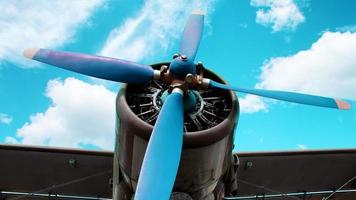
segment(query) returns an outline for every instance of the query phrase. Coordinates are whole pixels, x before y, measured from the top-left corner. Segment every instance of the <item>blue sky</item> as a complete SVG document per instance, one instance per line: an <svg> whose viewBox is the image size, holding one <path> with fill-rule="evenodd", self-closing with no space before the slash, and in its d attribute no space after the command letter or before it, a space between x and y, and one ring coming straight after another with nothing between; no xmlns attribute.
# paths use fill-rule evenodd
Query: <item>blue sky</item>
<svg viewBox="0 0 356 200"><path fill-rule="evenodd" d="M253 0L249 1L165 1L161 0L135 1L129 0L107 1L102 0L80 1L54 1L38 0L34 5L32 1L0 1L0 9L4 11L0 19L0 142L85 148L112 149L114 133L114 99L120 84L87 77L31 61L21 57L23 49L30 47L40 47L96 54L127 59L149 64L170 59L178 48L179 38L191 10L201 8L207 11L205 28L197 58L203 61L206 66L223 76L231 85L295 91L349 99L355 108L348 111L343 111L286 103L239 94L242 112L239 119L235 140L235 151L301 150L306 149L356 148L356 61L356 2L352 1L339 2L335 0L319 1L304 0L294 1Z"/></svg>

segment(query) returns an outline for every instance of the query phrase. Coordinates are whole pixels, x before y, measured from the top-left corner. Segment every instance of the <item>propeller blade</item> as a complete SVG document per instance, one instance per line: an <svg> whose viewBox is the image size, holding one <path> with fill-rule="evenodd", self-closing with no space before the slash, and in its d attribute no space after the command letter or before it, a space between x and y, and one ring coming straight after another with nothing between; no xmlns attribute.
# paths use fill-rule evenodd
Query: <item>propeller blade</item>
<svg viewBox="0 0 356 200"><path fill-rule="evenodd" d="M286 101L302 104L304 104L316 106L333 108L346 110L351 108L350 104L344 100L325 97L313 95L299 93L282 91L269 90L257 89L248 89L239 87L235 87L226 85L210 80L209 86L215 88L219 88L227 90L232 90L245 93L276 99Z"/></svg>
<svg viewBox="0 0 356 200"><path fill-rule="evenodd" d="M157 120L148 144L141 169L135 196L135 200L144 200L148 199L161 200L169 200L173 188L179 165L182 150L183 138L183 118L184 120L183 94L182 90L175 88L172 92L165 100Z"/></svg>
<svg viewBox="0 0 356 200"><path fill-rule="evenodd" d="M184 30L180 46L180 51L178 52L182 55L186 55L191 61L194 61L199 45L201 37L203 32L204 18L204 12L201 10L194 10L189 18Z"/></svg>
<svg viewBox="0 0 356 200"><path fill-rule="evenodd" d="M76 53L68 52L57 51L45 49L28 49L23 52L25 57L68 70L95 77L103 79L126 83L135 84L140 84L145 83L153 78L154 73L153 69L149 66L136 63L128 61L105 57L99 56Z"/></svg>

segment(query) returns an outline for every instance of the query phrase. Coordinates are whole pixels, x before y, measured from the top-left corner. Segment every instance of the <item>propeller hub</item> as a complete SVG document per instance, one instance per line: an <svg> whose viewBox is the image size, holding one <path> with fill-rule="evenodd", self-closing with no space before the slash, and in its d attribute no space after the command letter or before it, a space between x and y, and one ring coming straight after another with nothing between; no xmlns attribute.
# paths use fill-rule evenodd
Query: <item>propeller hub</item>
<svg viewBox="0 0 356 200"><path fill-rule="evenodd" d="M185 56L181 56L172 60L169 67L169 70L171 74L180 79L184 79L188 73L189 74L196 75L196 67L194 63Z"/></svg>

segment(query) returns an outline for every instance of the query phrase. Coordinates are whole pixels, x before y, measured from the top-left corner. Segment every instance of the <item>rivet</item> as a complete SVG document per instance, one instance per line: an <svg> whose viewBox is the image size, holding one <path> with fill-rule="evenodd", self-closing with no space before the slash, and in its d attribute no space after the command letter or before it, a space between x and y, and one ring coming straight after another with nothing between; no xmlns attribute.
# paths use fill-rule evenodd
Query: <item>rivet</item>
<svg viewBox="0 0 356 200"><path fill-rule="evenodd" d="M253 166L253 162L249 161L247 163L246 161L245 168L246 169L251 168Z"/></svg>
<svg viewBox="0 0 356 200"><path fill-rule="evenodd" d="M75 168L76 166L76 160L74 159L69 159L68 164L69 162L70 167Z"/></svg>
<svg viewBox="0 0 356 200"><path fill-rule="evenodd" d="M180 56L178 53L177 53L173 55L173 59L174 59Z"/></svg>
<svg viewBox="0 0 356 200"><path fill-rule="evenodd" d="M185 61L189 58L185 55L181 55L181 59L184 61Z"/></svg>

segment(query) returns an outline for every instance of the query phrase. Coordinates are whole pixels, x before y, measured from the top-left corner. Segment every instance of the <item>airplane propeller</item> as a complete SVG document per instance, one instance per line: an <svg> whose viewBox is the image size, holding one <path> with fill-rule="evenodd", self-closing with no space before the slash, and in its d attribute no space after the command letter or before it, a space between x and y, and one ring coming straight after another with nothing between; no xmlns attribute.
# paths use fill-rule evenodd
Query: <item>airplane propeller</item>
<svg viewBox="0 0 356 200"><path fill-rule="evenodd" d="M59 67L64 69L99 78L131 84L144 84L151 80L161 81L171 85L169 92L165 99L159 115L149 141L141 169L135 196L135 200L152 199L168 200L173 188L179 165L183 144L184 107L183 102L183 96L188 94L188 90L215 88L231 90L286 101L303 104L342 109L350 109L350 105L346 102L341 100L318 96L290 92L256 89L249 89L225 85L209 79L203 78L203 74L197 74L197 67L194 63L201 37L203 32L204 16L202 10L193 11L185 27L180 46L179 54L175 55L170 63L169 67L164 67L160 70L153 70L150 66L129 61L99 56L68 52L56 51L45 49L28 49L24 51L24 55L29 58L41 62ZM174 122L174 126L170 125Z"/></svg>
<svg viewBox="0 0 356 200"><path fill-rule="evenodd" d="M316 106L333 108L346 110L350 108L350 104L344 100L325 97L313 95L299 93L282 91L271 90L255 89L250 89L226 85L210 80L210 87L214 88L218 88L228 90L233 90L239 92L251 94L279 100L287 101L295 103L310 105Z"/></svg>
<svg viewBox="0 0 356 200"><path fill-rule="evenodd" d="M203 30L204 20L204 14L201 10L197 10L192 12L192 14L189 18L184 30L183 35L181 41L179 53L182 55L186 55L190 60L194 61L196 54L197 53L200 41Z"/></svg>
<svg viewBox="0 0 356 200"><path fill-rule="evenodd" d="M183 126L184 122L183 91L176 87L169 96L165 100L155 125L147 147L145 155L141 169L135 196L135 200L155 199L156 200L169 200L175 180L180 160L183 142L183 133L184 131ZM174 122L175 126L171 126L172 122Z"/></svg>
<svg viewBox="0 0 356 200"><path fill-rule="evenodd" d="M45 49L37 49L33 48L31 49L27 49L23 52L25 57L68 70L95 77L103 79L132 84L140 84L145 83L153 78L154 74L154 70L148 65L139 64L134 62L100 56L77 53L57 51Z"/></svg>

